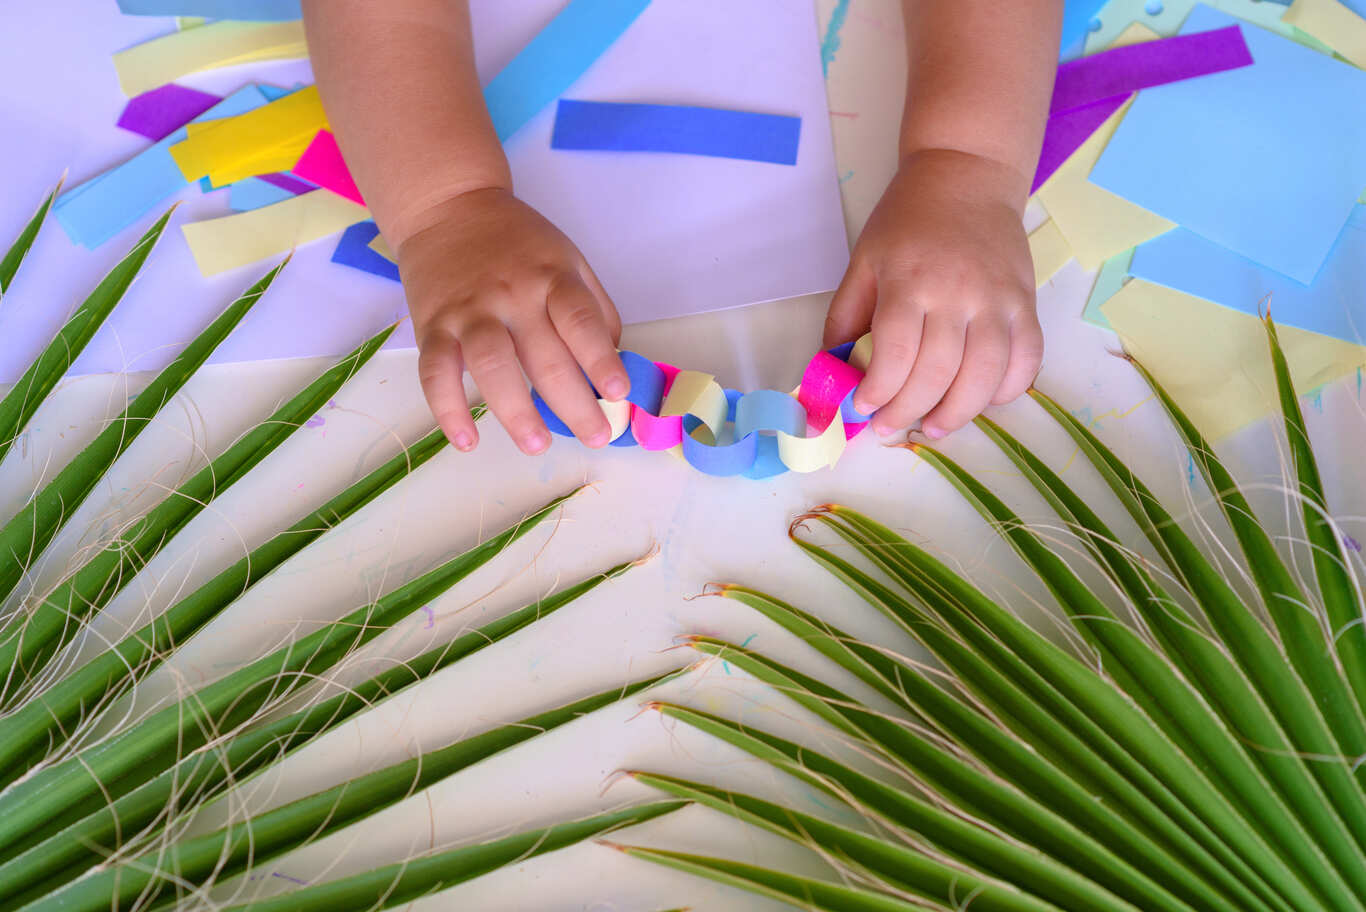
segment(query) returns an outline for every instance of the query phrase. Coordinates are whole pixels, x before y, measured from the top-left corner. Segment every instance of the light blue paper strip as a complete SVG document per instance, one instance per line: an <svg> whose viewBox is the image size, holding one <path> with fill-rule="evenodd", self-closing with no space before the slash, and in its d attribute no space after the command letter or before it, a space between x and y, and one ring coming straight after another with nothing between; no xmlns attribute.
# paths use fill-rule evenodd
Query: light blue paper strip
<svg viewBox="0 0 1366 912"><path fill-rule="evenodd" d="M1129 276L1129 271L1134 252L1132 248L1106 260L1101 266L1083 312L1083 319L1095 326L1113 332L1113 328L1102 310L1103 305L1122 288Z"/></svg>
<svg viewBox="0 0 1366 912"><path fill-rule="evenodd" d="M232 210L240 212L259 208L293 198L296 194L258 178L248 178L229 185L229 206Z"/></svg>
<svg viewBox="0 0 1366 912"><path fill-rule="evenodd" d="M118 0L119 9L127 15L198 17L217 19L264 21L282 21L298 19L302 16L300 0Z"/></svg>
<svg viewBox="0 0 1366 912"><path fill-rule="evenodd" d="M1276 322L1360 344L1366 337L1366 206L1357 205L1318 276L1307 286L1225 249L1185 229L1175 229L1137 248L1129 271L1133 276L1201 297L1248 314L1258 315L1259 307L1269 306Z"/></svg>
<svg viewBox="0 0 1366 912"><path fill-rule="evenodd" d="M504 142L528 121L556 99L589 68L649 5L649 0L570 0L569 4L484 88L484 98L499 139Z"/></svg>
<svg viewBox="0 0 1366 912"><path fill-rule="evenodd" d="M1146 90L1139 95L1089 176L1093 183L1304 284L1310 282L1321 267L1366 182L1366 73L1258 28L1244 25L1242 29L1255 65ZM1203 5L1192 12L1181 33L1216 29L1236 21ZM1269 177L1263 162L1275 162L1275 173Z"/></svg>
<svg viewBox="0 0 1366 912"><path fill-rule="evenodd" d="M185 140L186 130L182 128L125 162L59 196L53 208L55 216L72 241L92 249L109 240L168 198L189 185L169 151L170 145ZM237 115L264 105L267 99L256 86L247 86L231 95L194 120L200 121Z"/></svg>

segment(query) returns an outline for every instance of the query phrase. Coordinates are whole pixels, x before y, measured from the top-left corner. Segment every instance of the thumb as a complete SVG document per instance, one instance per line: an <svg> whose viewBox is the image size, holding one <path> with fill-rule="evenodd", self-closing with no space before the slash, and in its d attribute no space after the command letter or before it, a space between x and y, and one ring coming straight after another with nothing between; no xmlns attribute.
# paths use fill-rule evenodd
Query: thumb
<svg viewBox="0 0 1366 912"><path fill-rule="evenodd" d="M876 279L870 267L859 261L853 261L832 299L825 324L823 336L823 348L830 348L856 339L869 329L877 298Z"/></svg>

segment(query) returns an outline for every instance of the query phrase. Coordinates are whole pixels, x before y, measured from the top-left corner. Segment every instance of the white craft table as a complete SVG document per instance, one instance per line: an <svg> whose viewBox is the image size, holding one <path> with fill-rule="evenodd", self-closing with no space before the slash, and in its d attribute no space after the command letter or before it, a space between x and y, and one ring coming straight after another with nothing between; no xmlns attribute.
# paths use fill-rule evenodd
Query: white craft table
<svg viewBox="0 0 1366 912"><path fill-rule="evenodd" d="M558 493L591 482L561 516L348 662L342 679L356 678L611 564L657 550L652 560L516 637L401 695L294 756L232 804L232 812L273 805L487 727L690 661L675 638L698 632L746 643L804 667L828 672L827 664L737 603L697 597L708 581L735 581L768 591L898 649L907 641L787 542L788 520L813 504L842 501L891 523L1032 617L1048 600L1009 551L946 483L908 451L861 437L834 471L757 481L704 477L667 456L633 449L593 452L559 439L544 458L524 458L489 421L476 454L445 453L249 592L141 688L136 709L215 677L300 631L341 615L510 523ZM632 703L608 709L441 783L367 822L261 869L259 880L218 889L219 900L316 881L440 846L587 813L647 797L645 788L612 775L619 768L645 768L744 786L815 808L811 791L694 732L670 726ZM413 351L383 352L342 390L317 427L305 428L201 516L122 593L95 625L86 647L163 607L426 431L431 422L416 380ZM39 573L54 581L80 550L105 539L324 367L323 359L214 366L205 370L124 457L68 528ZM1133 370L1110 353L1117 341L1078 318L1092 278L1071 264L1038 294L1050 351L1038 385L1087 419L1171 503L1212 519L1207 494ZM780 907L590 845L538 859L413 905L424 909L535 910L764 909ZM892 171L904 62L897 0L854 0L828 78L849 230L854 237ZM708 372L739 388L791 388L817 345L827 294L626 329L624 347ZM66 381L0 469L0 515L8 516L113 414L147 377L100 375ZM1351 378L1306 401L1327 485L1350 530L1366 515L1360 378ZM706 810L688 809L621 838L811 869L814 855ZM665 696L824 741L810 718L734 670L714 664L668 687ZM77 251L50 225L10 299L42 302L51 288L91 286L116 253ZM1263 422L1220 446L1282 530L1290 505L1277 486L1283 455L1269 424ZM992 413L1116 516L1097 480L1049 418L1028 400ZM969 427L943 446L994 486L1028 518L1052 527L1055 519L982 435ZM280 293L303 293L331 250L326 241L302 252ZM28 203L0 205L0 239L14 236ZM7 187L31 191L49 178L39 172L6 174ZM835 2L818 0L823 30Z"/></svg>

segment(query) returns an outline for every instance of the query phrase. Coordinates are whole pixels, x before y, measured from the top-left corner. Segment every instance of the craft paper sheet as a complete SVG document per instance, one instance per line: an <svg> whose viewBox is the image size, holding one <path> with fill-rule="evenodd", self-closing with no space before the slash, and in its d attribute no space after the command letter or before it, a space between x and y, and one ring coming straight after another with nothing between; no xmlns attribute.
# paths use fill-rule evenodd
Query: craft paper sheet
<svg viewBox="0 0 1366 912"><path fill-rule="evenodd" d="M1278 409L1277 393L1263 325L1258 319L1173 290L1134 279L1117 292L1101 309L1132 354L1141 359L1206 436L1216 440ZM1348 373L1366 363L1366 348L1291 327L1277 327L1296 390L1302 394Z"/></svg>
<svg viewBox="0 0 1366 912"><path fill-rule="evenodd" d="M655 0L566 94L584 100L717 107L797 117L803 120L796 166L682 155L574 153L550 149L555 105L547 106L510 139L507 149L519 195L541 210L579 245L629 323L833 289L841 278L848 256L812 7L787 0ZM131 158L149 142L115 126L126 102L109 55L175 30L174 20L120 15L115 4L54 0L6 11L7 28L0 31L0 76L31 91L8 102L8 124L25 142L0 144L0 164L16 186L32 188L33 205L67 168L71 187ZM200 276L178 225L231 214L228 190L205 194L192 187L175 196L184 202L142 277L73 367L76 373L157 368L274 261L263 262L206 279ZM330 263L337 241L331 238L301 247L269 293L211 359L217 362L338 354L406 312L402 291L393 281ZM67 315L63 302L79 301L156 216L150 212L94 253L76 249L50 224L0 314L0 382L13 380ZM473 0L477 65L485 83L563 8L565 0ZM251 80L289 87L313 81L306 63L274 62L183 77L179 83L223 97ZM0 232L16 232L31 206L13 205ZM390 346L412 346L411 324L404 323ZM62 43L35 44L23 35L62 34Z"/></svg>
<svg viewBox="0 0 1366 912"><path fill-rule="evenodd" d="M1366 182L1366 73L1246 24L1242 28L1256 65L1142 91L1091 172L1091 182L1302 283L1310 282L1321 267ZM1182 31L1200 31L1228 26L1231 17L1201 6L1192 13ZM1275 162L1275 180L1267 180L1266 162Z"/></svg>
<svg viewBox="0 0 1366 912"><path fill-rule="evenodd" d="M1356 343L1366 340L1366 206L1357 206L1315 281L1307 286L1259 265L1183 229L1177 229L1137 248L1129 271L1132 275L1207 299L1245 313L1256 315L1260 307L1269 306L1277 322Z"/></svg>

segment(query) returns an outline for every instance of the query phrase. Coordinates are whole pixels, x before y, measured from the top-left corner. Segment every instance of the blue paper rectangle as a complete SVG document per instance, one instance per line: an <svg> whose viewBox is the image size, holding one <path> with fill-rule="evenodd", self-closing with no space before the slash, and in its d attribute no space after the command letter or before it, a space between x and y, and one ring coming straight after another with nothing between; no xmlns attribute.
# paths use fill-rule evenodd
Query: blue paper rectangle
<svg viewBox="0 0 1366 912"><path fill-rule="evenodd" d="M197 17L204 18L261 21L284 21L302 18L300 0L118 0L119 9L127 15L158 16Z"/></svg>
<svg viewBox="0 0 1366 912"><path fill-rule="evenodd" d="M185 129L181 128L124 163L71 189L58 198L53 208L55 217L73 241L92 250L132 224L163 201L189 185L169 151L169 147L188 138ZM237 115L264 105L266 98L256 86L247 86L234 93L195 119L200 121Z"/></svg>
<svg viewBox="0 0 1366 912"><path fill-rule="evenodd" d="M364 221L348 227L343 233L331 258L332 262L356 268L398 282L400 278L397 265L367 246L380 233L375 221Z"/></svg>
<svg viewBox="0 0 1366 912"><path fill-rule="evenodd" d="M252 177L231 184L229 190L229 207L236 212L252 210L293 198L296 194L263 180Z"/></svg>
<svg viewBox="0 0 1366 912"><path fill-rule="evenodd" d="M666 152L721 157L789 165L796 164L801 122L797 117L698 107L648 104L605 103L562 99L559 103L551 141L552 148L579 150L606 150L640 152Z"/></svg>
<svg viewBox="0 0 1366 912"><path fill-rule="evenodd" d="M1255 316L1268 305L1276 322L1358 343L1366 339L1366 206L1357 205L1317 277L1308 286L1262 266L1180 227L1136 248L1129 271L1133 276L1182 291Z"/></svg>
<svg viewBox="0 0 1366 912"><path fill-rule="evenodd" d="M1366 73L1257 27L1240 26L1255 63L1251 66L1141 91L1089 176L1092 182L1301 283L1313 281L1366 183ZM1189 16L1182 33L1225 27L1238 21L1202 5Z"/></svg>
<svg viewBox="0 0 1366 912"><path fill-rule="evenodd" d="M504 142L529 120L556 99L591 66L649 5L649 0L570 0L567 6L509 63L484 88L484 98L499 139Z"/></svg>

